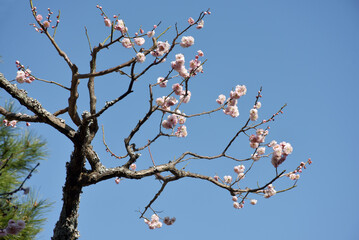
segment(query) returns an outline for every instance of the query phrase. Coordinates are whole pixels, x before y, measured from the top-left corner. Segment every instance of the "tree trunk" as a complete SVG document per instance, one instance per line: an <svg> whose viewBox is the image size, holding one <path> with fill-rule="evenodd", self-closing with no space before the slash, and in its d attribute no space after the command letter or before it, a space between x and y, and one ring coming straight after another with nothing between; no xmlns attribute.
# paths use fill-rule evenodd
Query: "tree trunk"
<svg viewBox="0 0 359 240"><path fill-rule="evenodd" d="M80 201L80 196L82 192L82 184L80 183L80 179L81 173L83 169L85 158L82 150L80 146L75 146L75 150L71 157L71 161L66 164L67 174L66 180L65 184L63 188L63 205L60 217L54 229L54 234L51 240L73 240L78 239L80 235L77 229L78 223L78 213Z"/></svg>

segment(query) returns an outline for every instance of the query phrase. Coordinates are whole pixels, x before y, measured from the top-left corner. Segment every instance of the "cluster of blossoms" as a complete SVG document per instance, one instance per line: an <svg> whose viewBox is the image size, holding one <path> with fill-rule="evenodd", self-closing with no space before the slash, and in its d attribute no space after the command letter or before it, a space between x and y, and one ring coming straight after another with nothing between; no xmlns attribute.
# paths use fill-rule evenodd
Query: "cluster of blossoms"
<svg viewBox="0 0 359 240"><path fill-rule="evenodd" d="M276 193L276 191L272 185L273 184L269 184L267 187L267 189L263 190L264 196L266 198L268 198L275 195Z"/></svg>
<svg viewBox="0 0 359 240"><path fill-rule="evenodd" d="M9 127L15 128L17 123L17 121L15 120L9 121L6 119L4 119L3 122L4 126Z"/></svg>
<svg viewBox="0 0 359 240"><path fill-rule="evenodd" d="M164 97L160 97L156 99L156 104L160 106L161 108L161 109L165 110L170 111L170 107L173 106L178 103L178 100L174 97L173 96L169 97L163 96Z"/></svg>
<svg viewBox="0 0 359 240"><path fill-rule="evenodd" d="M36 8L35 6L32 10L35 17L36 21L42 24L43 28L46 28L44 29L40 29L34 24L29 24L32 25L34 27L37 32L43 33L45 30L45 29L49 28L52 22L51 17L51 15L54 13L49 9L51 8L46 9L48 10L48 14L46 18L46 20L44 20L43 16L41 14L37 14ZM57 18L56 23L56 25L52 26L52 28L56 28L58 25L60 21L59 20L59 15L55 18ZM41 23L41 22L43 19L44 21Z"/></svg>
<svg viewBox="0 0 359 240"><path fill-rule="evenodd" d="M233 196L232 199L233 203L233 207L236 209L240 209L244 207L244 202L245 204L244 200L239 203L238 201L238 197L237 196ZM250 204L255 205L257 204L257 200L255 199L251 199L250 202Z"/></svg>
<svg viewBox="0 0 359 240"><path fill-rule="evenodd" d="M168 41L165 42L159 41L157 42L157 46L155 50L151 51L151 55L155 57L159 57L164 55L165 54L169 52L171 46L168 42Z"/></svg>
<svg viewBox="0 0 359 240"><path fill-rule="evenodd" d="M268 146L273 148L273 152L271 161L272 165L276 168L285 161L288 155L292 153L293 149L293 148L290 143L282 142L279 145L274 139Z"/></svg>
<svg viewBox="0 0 359 240"><path fill-rule="evenodd" d="M288 173L287 176L292 180L298 180L300 178L300 174L298 173L302 173L302 170L303 168L306 169L306 163L302 162L301 162L297 169L292 172ZM309 164L313 163L312 162L310 158L309 158L307 162Z"/></svg>
<svg viewBox="0 0 359 240"><path fill-rule="evenodd" d="M268 130L258 129L256 131L256 135L252 134L249 138L250 143L250 147L255 149L258 148L260 143L264 143L265 142L265 138L268 134L269 133ZM256 152L260 155L262 155L258 153L262 153L264 154L265 149L262 149Z"/></svg>
<svg viewBox="0 0 359 240"><path fill-rule="evenodd" d="M174 70L178 72L181 77L186 78L190 76L194 76L198 73L203 73L203 67L201 61L199 61L199 57L205 56L204 55L204 54L200 49L199 51L198 49L197 54L194 59L190 61L190 68L187 70L184 65L185 61L184 55L182 54L177 54L176 56L176 60L171 62L171 65Z"/></svg>
<svg viewBox="0 0 359 240"><path fill-rule="evenodd" d="M233 207L236 209L240 209L244 207L244 202L243 200L240 204L238 201L238 200L237 196L233 196L232 198L233 202Z"/></svg>
<svg viewBox="0 0 359 240"><path fill-rule="evenodd" d="M204 26L204 20L202 20L204 19L200 20L197 24L196 28L198 29L202 29ZM191 17L189 18L188 19L188 23L191 25L195 24L195 20ZM210 15L211 13L212 12L208 11L203 13L206 15L208 14Z"/></svg>
<svg viewBox="0 0 359 240"><path fill-rule="evenodd" d="M4 229L0 229L0 237L5 237L7 235L17 235L21 230L25 228L25 222L22 220L20 220L16 221L11 219L11 220L8 221L8 226Z"/></svg>
<svg viewBox="0 0 359 240"><path fill-rule="evenodd" d="M242 179L245 177L244 170L245 172L245 166L243 165L239 165L234 167L234 172L238 174L237 179L241 180Z"/></svg>
<svg viewBox="0 0 359 240"><path fill-rule="evenodd" d="M187 48L193 45L194 43L194 38L191 36L183 36L180 43L180 46L184 48Z"/></svg>
<svg viewBox="0 0 359 240"><path fill-rule="evenodd" d="M124 21L121 19L117 19L115 22L114 29L120 31L123 35L127 33L128 32L128 28L125 25Z"/></svg>
<svg viewBox="0 0 359 240"><path fill-rule="evenodd" d="M190 101L191 95L191 93L188 89L187 92L184 90L183 89L182 85L181 85L178 83L172 85L172 90L173 90L175 94L180 96L180 101L184 103L188 103Z"/></svg>
<svg viewBox="0 0 359 240"><path fill-rule="evenodd" d="M144 221L149 227L151 229L161 228L163 224L161 223L159 218L157 214L153 214L151 217L151 220L149 220L145 218ZM164 224L169 225L173 225L176 220L176 218L165 217L163 221Z"/></svg>
<svg viewBox="0 0 359 240"><path fill-rule="evenodd" d="M184 55L182 54L176 54L176 60L171 62L171 65L174 70L178 72L181 77L185 78L189 77L189 74L187 70L184 65L185 61Z"/></svg>
<svg viewBox="0 0 359 240"><path fill-rule="evenodd" d="M173 129L178 123L180 124L184 124L186 121L186 117L181 115L173 114L172 114L167 117L167 120L163 120L162 122L162 126L166 129ZM185 125L183 125L179 127L175 133L176 136L181 137L186 137L187 135L187 129ZM179 110L175 111L180 114L180 112Z"/></svg>
<svg viewBox="0 0 359 240"><path fill-rule="evenodd" d="M261 103L259 102L257 102L255 106L250 110L250 120L252 121L256 121L258 118L258 112L257 108L258 110L261 106Z"/></svg>
<svg viewBox="0 0 359 240"><path fill-rule="evenodd" d="M160 220L158 216L159 215L153 214L151 217L151 221L147 219L144 219L144 221L147 225L148 223L149 228L152 229L161 228L162 226L162 222L160 222Z"/></svg>
<svg viewBox="0 0 359 240"><path fill-rule="evenodd" d="M186 137L188 135L186 126L185 125L181 125L183 126L178 127L176 132L175 133L176 136L179 137Z"/></svg>
<svg viewBox="0 0 359 240"><path fill-rule="evenodd" d="M24 82L28 83L32 83L35 79L31 74L31 70L27 69L25 69L24 65L21 65L21 64L18 60L14 63L16 63L16 67L18 68L17 74L15 78L18 83L24 83Z"/></svg>
<svg viewBox="0 0 359 240"><path fill-rule="evenodd" d="M246 86L244 85L237 85L235 89L233 89L235 90L230 92L230 97L227 101L227 105L225 109L222 111L227 115L229 115L233 117L233 118L239 116L239 113L237 105L238 101L237 101L240 97L245 95L247 91ZM223 104L225 103L226 99L225 95L221 94L216 101L217 103L222 105Z"/></svg>

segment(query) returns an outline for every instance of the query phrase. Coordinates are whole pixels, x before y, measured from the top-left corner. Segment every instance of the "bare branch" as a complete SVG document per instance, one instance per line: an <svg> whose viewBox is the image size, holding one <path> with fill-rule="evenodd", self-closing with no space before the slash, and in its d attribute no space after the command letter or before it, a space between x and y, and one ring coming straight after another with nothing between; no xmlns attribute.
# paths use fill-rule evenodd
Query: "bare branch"
<svg viewBox="0 0 359 240"><path fill-rule="evenodd" d="M57 118L41 106L41 104L35 99L28 97L25 91L18 89L16 85L11 84L3 75L4 74L0 73L0 87L2 88L14 98L18 100L21 104L31 111L39 118L41 122L47 123L65 135L72 140L75 133L73 129L64 123L64 122Z"/></svg>

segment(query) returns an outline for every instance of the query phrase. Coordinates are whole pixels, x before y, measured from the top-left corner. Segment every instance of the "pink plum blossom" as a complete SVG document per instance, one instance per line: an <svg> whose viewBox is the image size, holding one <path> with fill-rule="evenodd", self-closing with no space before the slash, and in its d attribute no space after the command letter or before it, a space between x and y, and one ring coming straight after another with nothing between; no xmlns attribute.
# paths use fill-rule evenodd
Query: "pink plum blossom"
<svg viewBox="0 0 359 240"><path fill-rule="evenodd" d="M245 169L245 166L243 165L239 165L234 167L234 172L238 174L241 173L243 173Z"/></svg>
<svg viewBox="0 0 359 240"><path fill-rule="evenodd" d="M105 26L110 27L112 24L110 19L106 18L104 20Z"/></svg>
<svg viewBox="0 0 359 240"><path fill-rule="evenodd" d="M291 173L287 176L292 180L297 180L301 177L300 176L299 174Z"/></svg>
<svg viewBox="0 0 359 240"><path fill-rule="evenodd" d="M255 205L257 204L257 200L255 199L251 199L250 202L250 204Z"/></svg>
<svg viewBox="0 0 359 240"><path fill-rule="evenodd" d="M116 177L115 182L117 184L119 184L121 180L120 178Z"/></svg>
<svg viewBox="0 0 359 240"><path fill-rule="evenodd" d="M43 24L44 27L46 28L50 27L50 22L48 21L44 21Z"/></svg>
<svg viewBox="0 0 359 240"><path fill-rule="evenodd" d="M229 115L233 117L234 118L239 116L239 114L238 107L236 106L230 106L230 105L226 107L223 111L226 115Z"/></svg>
<svg viewBox="0 0 359 240"><path fill-rule="evenodd" d="M232 182L232 177L230 175L226 175L225 177L224 175L224 182L229 184L230 183Z"/></svg>
<svg viewBox="0 0 359 240"><path fill-rule="evenodd" d="M218 100L217 98L216 101L217 103L222 105L225 101L226 99L225 95L222 94L218 96Z"/></svg>
<svg viewBox="0 0 359 240"><path fill-rule="evenodd" d="M162 127L164 127L166 129L172 129L173 127L173 126L170 121L166 120L163 120L162 123Z"/></svg>
<svg viewBox="0 0 359 240"><path fill-rule="evenodd" d="M168 80L163 80L166 78L160 77L157 79L157 84L158 82L159 86L163 88L167 86L167 84Z"/></svg>
<svg viewBox="0 0 359 240"><path fill-rule="evenodd" d="M153 29L152 31L148 31L147 34L148 37L150 38L154 36L155 35L155 31Z"/></svg>
<svg viewBox="0 0 359 240"><path fill-rule="evenodd" d="M204 25L204 20L202 20L198 22L196 28L198 29L202 29Z"/></svg>
<svg viewBox="0 0 359 240"><path fill-rule="evenodd" d="M20 70L16 72L18 73L17 74L16 78L15 78L18 83L24 83L25 81L26 75L25 77L25 72L21 70Z"/></svg>
<svg viewBox="0 0 359 240"><path fill-rule="evenodd" d="M188 19L188 23L191 25L193 25L195 22L193 18L191 17L189 18Z"/></svg>
<svg viewBox="0 0 359 240"><path fill-rule="evenodd" d="M258 101L254 107L257 109L261 108L261 102Z"/></svg>
<svg viewBox="0 0 359 240"><path fill-rule="evenodd" d="M138 37L134 38L134 41L136 45L141 46L145 43L145 39L141 37Z"/></svg>
<svg viewBox="0 0 359 240"><path fill-rule="evenodd" d="M257 153L253 154L252 153L251 159L255 161L257 161L262 157Z"/></svg>
<svg viewBox="0 0 359 240"><path fill-rule="evenodd" d="M163 223L165 223L167 225L172 225L176 220L176 218L172 217L174 218L165 217Z"/></svg>
<svg viewBox="0 0 359 240"><path fill-rule="evenodd" d="M183 88L179 83L174 84L172 85L172 89L176 95L181 95Z"/></svg>
<svg viewBox="0 0 359 240"><path fill-rule="evenodd" d="M273 186L271 185L273 184L269 184L267 187L267 189L263 190L264 194L264 197L267 198L268 198L275 195L276 193L276 192Z"/></svg>
<svg viewBox="0 0 359 240"><path fill-rule="evenodd" d="M177 125L178 121L177 115L173 114L169 115L167 118L167 122L168 120L171 124L172 125L174 126Z"/></svg>
<svg viewBox="0 0 359 240"><path fill-rule="evenodd" d="M135 163L134 163L130 165L130 169L134 171L135 171L137 167Z"/></svg>
<svg viewBox="0 0 359 240"><path fill-rule="evenodd" d="M184 116L179 115L177 116L178 120L179 125L180 124L184 124L186 121L186 117ZM186 115L184 113L181 114Z"/></svg>
<svg viewBox="0 0 359 240"><path fill-rule="evenodd" d="M159 217L155 214L154 213L151 217L151 221L150 221L146 219L144 219L144 221L147 225L148 223L149 228L152 229L161 228L162 226L162 222L160 222Z"/></svg>
<svg viewBox="0 0 359 240"><path fill-rule="evenodd" d="M188 90L187 89L187 94L185 90L184 89L181 93L180 97L180 101L182 101L184 103L188 103L190 100L191 96L191 92Z"/></svg>
<svg viewBox="0 0 359 240"><path fill-rule="evenodd" d="M260 155L263 155L265 152L265 147L261 147L257 149L257 153Z"/></svg>
<svg viewBox="0 0 359 240"><path fill-rule="evenodd" d="M182 47L187 48L193 45L194 43L194 38L191 36L183 36L181 40L180 45Z"/></svg>
<svg viewBox="0 0 359 240"><path fill-rule="evenodd" d="M245 95L247 91L246 86L244 85L237 85L235 89L235 90L230 92L230 97L232 98L239 99L240 97Z"/></svg>
<svg viewBox="0 0 359 240"><path fill-rule="evenodd" d="M43 18L42 15L38 14L36 17L36 20L40 22L40 20L41 22Z"/></svg>
<svg viewBox="0 0 359 240"><path fill-rule="evenodd" d="M204 55L203 51L199 50L197 52L200 57L203 57Z"/></svg>
<svg viewBox="0 0 359 240"><path fill-rule="evenodd" d="M258 118L258 110L253 108L253 109L250 110L250 116L249 117L251 121L256 121Z"/></svg>
<svg viewBox="0 0 359 240"><path fill-rule="evenodd" d="M160 97L156 99L156 104L160 106L163 106L165 102L164 97Z"/></svg>
<svg viewBox="0 0 359 240"><path fill-rule="evenodd" d="M122 31L120 32L123 34L127 33L128 29L129 28L125 27L125 24L123 20L121 19L117 20L116 20L114 28L116 30Z"/></svg>
<svg viewBox="0 0 359 240"><path fill-rule="evenodd" d="M124 47L127 48L131 48L132 46L132 44L129 38L124 38L121 42Z"/></svg>
<svg viewBox="0 0 359 240"><path fill-rule="evenodd" d="M139 52L138 54L137 52L136 58L137 62L143 63L145 61L146 57L144 53Z"/></svg>
<svg viewBox="0 0 359 240"><path fill-rule="evenodd" d="M184 125L183 125L179 127L178 128L175 134L177 137L186 137L188 135L186 126Z"/></svg>

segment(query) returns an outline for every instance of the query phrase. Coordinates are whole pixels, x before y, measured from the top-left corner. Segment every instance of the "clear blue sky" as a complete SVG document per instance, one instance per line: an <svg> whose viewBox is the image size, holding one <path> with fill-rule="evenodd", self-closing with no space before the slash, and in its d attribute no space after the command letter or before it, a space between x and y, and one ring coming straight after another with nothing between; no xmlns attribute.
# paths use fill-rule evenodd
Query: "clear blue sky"
<svg viewBox="0 0 359 240"><path fill-rule="evenodd" d="M200 48L208 60L204 67L205 73L192 80L192 101L183 109L187 114L216 107L215 99L222 93L227 95L233 86L244 83L248 88L247 95L239 102L240 118L233 119L221 113L187 121L189 136L185 139L163 139L151 149L156 161L163 164L187 149L202 154L216 154L245 121L259 87L263 86L262 108L259 112L260 117L269 116L286 102L288 106L272 126L267 140L288 141L294 146L294 152L280 168L290 170L309 157L315 162L302 175L297 188L268 199L259 198L256 206L246 205L242 210L234 210L230 194L209 183L191 179L185 179L169 185L153 208L164 211L162 216L176 216L176 225L150 231L139 217L137 210L141 210L158 190L160 185L152 179L137 181L126 180L117 185L111 180L84 189L80 208L79 229L83 239L166 239L235 239L359 239L359 219L358 156L355 145L358 133L357 124L359 120L357 91L359 87L359 2L354 0L289 1L285 0L231 1L151 1L139 0L134 2L109 0L99 2L109 15L120 13L132 34L140 25L147 30L162 20L158 32L178 22L180 28L185 27L188 16L196 17L202 11L210 7L213 14L205 19L203 30L192 30L187 34L195 37L195 46L185 50L178 48L175 53L182 52L190 59ZM2 60L0 71L10 80L16 75L15 59L29 67L36 76L69 86L70 71L44 36L35 32L29 24L34 22L27 1L2 0L0 4L0 53ZM54 12L61 9L61 22L56 37L58 44L79 67L81 73L87 72L90 58L84 30L86 25L93 45L103 40L108 32L95 6L98 2L92 0L67 3L52 1L33 1L43 16L49 6ZM48 221L39 239L49 239L60 212L65 169L72 147L69 141L47 126L32 123L30 128L48 140L49 159L41 164L39 172L27 183L37 188L42 196L56 203L47 215ZM100 121L105 127L106 139L112 150L120 154L124 152L123 139L147 108L147 86L169 70L168 65L151 72L135 85L135 93L106 113ZM30 85L24 85L30 96L37 98L50 111L65 107L68 96L62 89L43 83L35 82ZM118 75L96 79L99 106L120 95L126 85ZM204 161L192 161L187 169L205 174L233 175L233 167L236 163L224 159L216 162ZM99 56L99 69L119 64L134 53L118 45ZM269 159L261 159L245 183L251 187L270 179L274 171ZM242 137L231 150L232 154L245 158L250 154L247 138ZM99 134L94 144L106 166L115 166L117 161L106 154ZM88 110L86 81L81 81L79 111ZM158 119L147 126L143 134L135 139L141 145L152 136L153 123L157 127ZM145 150L137 166L142 169L152 165ZM275 185L278 190L290 185L291 181L284 179ZM162 39L172 39L173 28ZM9 96L0 90L1 102ZM159 91L157 96L162 96L165 92Z"/></svg>

